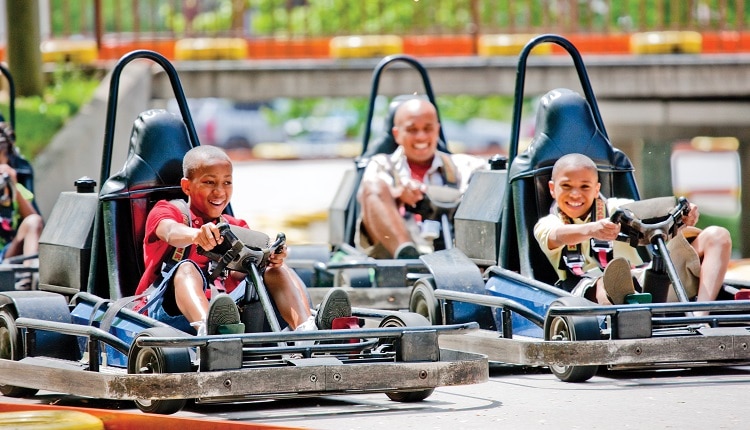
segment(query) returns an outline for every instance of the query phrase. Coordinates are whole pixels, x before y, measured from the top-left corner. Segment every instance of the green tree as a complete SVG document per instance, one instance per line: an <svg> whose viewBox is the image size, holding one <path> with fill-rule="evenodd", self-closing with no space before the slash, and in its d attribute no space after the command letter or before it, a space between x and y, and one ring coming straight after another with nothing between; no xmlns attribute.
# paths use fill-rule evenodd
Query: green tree
<svg viewBox="0 0 750 430"><path fill-rule="evenodd" d="M9 69L14 78L17 96L41 96L44 90L40 44L39 4L37 0L6 0L7 32L7 54Z"/></svg>

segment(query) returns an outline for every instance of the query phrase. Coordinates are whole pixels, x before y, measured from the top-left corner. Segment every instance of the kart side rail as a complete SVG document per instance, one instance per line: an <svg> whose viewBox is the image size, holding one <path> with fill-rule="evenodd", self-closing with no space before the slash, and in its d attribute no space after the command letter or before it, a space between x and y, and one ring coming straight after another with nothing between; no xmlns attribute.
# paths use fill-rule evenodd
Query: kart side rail
<svg viewBox="0 0 750 430"><path fill-rule="evenodd" d="M421 333L452 334L466 333L479 328L478 323L472 323L457 324L445 326L407 327L393 327L335 330L319 330L303 332L290 331L286 332L270 333L272 332L203 336L175 337L141 337L135 340L136 345L142 347L148 346L171 347L195 347L206 346L210 341L219 340L236 339L241 341L243 345L262 343L281 342L288 342L306 340L328 341L333 340L346 340L354 338L401 338L410 333ZM350 344L342 344L348 349L352 349Z"/></svg>
<svg viewBox="0 0 750 430"><path fill-rule="evenodd" d="M211 342L238 341L242 345L291 342L303 340L326 341L357 339L386 339L402 338L417 334L458 334L478 330L479 326L474 322L441 326L409 327L392 327L334 330L321 330L302 332L289 331L285 332L269 332L204 336L140 337L135 340L136 347L184 348L193 347L207 347ZM33 336L34 330L47 330L69 335L89 337L90 352L95 354L98 350L97 341L104 342L124 354L128 353L130 347L127 343L113 335L93 326L20 317L15 322L18 328L26 329L26 336ZM321 344L303 348L312 351L351 350L357 347L366 346L366 342L355 343ZM299 347L270 347L263 350L283 353L304 349ZM26 351L28 355L33 355L33 351ZM26 342L27 346L34 342Z"/></svg>

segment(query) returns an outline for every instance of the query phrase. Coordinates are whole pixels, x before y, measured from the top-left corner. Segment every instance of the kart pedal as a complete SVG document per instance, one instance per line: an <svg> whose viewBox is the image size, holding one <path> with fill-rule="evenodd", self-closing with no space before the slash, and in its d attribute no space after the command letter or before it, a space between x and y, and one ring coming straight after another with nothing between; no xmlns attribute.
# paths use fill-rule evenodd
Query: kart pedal
<svg viewBox="0 0 750 430"><path fill-rule="evenodd" d="M339 317L334 319L332 323L332 329L354 329L361 328L364 324L364 320L361 318L351 316L349 317Z"/></svg>
<svg viewBox="0 0 750 430"><path fill-rule="evenodd" d="M750 299L750 289L740 289L735 293L734 298L736 300L746 300Z"/></svg>
<svg viewBox="0 0 750 430"><path fill-rule="evenodd" d="M351 316L349 317L339 317L334 319L332 323L332 330L343 329L356 329L361 328L364 324L364 319L356 317ZM349 339L349 343L355 343L359 342L359 339Z"/></svg>
<svg viewBox="0 0 750 430"><path fill-rule="evenodd" d="M624 300L625 304L643 304L652 303L652 295L649 293L632 293L625 296Z"/></svg>

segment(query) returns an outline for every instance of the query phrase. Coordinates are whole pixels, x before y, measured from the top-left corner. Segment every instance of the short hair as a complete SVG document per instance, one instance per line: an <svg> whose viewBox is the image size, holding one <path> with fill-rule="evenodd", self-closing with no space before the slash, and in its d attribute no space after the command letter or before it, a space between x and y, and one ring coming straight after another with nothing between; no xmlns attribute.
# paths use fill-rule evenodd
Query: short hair
<svg viewBox="0 0 750 430"><path fill-rule="evenodd" d="M196 172L202 168L206 162L217 160L232 162L226 152L216 146L206 145L202 145L193 148L188 151L183 158L183 175L185 178L192 179Z"/></svg>
<svg viewBox="0 0 750 430"><path fill-rule="evenodd" d="M394 115L394 126L399 128L402 124L405 117L406 118L408 113L414 114L415 113L421 113L424 111L428 111L434 114L436 121L438 121L437 109L435 107L429 100L415 97L406 100L400 103L396 109Z"/></svg>
<svg viewBox="0 0 750 430"><path fill-rule="evenodd" d="M570 153L572 154L567 154L559 158L554 164L551 175L551 180L554 180L561 169L571 167L588 170L598 175L598 170L596 164L588 156L578 153Z"/></svg>

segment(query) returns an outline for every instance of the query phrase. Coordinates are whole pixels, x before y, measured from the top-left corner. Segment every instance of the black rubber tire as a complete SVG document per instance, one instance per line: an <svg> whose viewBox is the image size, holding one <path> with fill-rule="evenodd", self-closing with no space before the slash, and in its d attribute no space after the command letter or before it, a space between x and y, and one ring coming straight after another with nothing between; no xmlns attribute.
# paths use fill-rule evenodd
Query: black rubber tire
<svg viewBox="0 0 750 430"><path fill-rule="evenodd" d="M147 329L138 334L134 340L128 355L128 373L132 374L155 373L187 373L191 371L191 366L189 350L185 348L137 347L135 343L135 339L146 336L157 337L173 337L187 334L169 327L156 327ZM186 404L188 399L153 400L140 399L133 401L142 412L167 415L179 412Z"/></svg>
<svg viewBox="0 0 750 430"><path fill-rule="evenodd" d="M429 320L422 315L412 312L398 312L398 314L390 315L387 316L380 321L379 327L422 327L431 325Z"/></svg>
<svg viewBox="0 0 750 430"><path fill-rule="evenodd" d="M565 340L574 341L579 340L600 340L601 334L598 319L594 316L556 316L552 317L548 315L545 319L544 333L546 341ZM564 382L584 382L596 375L599 365L565 366L550 365L549 369L557 378ZM562 297L552 302L550 307L559 306L592 306L592 302L580 297Z"/></svg>
<svg viewBox="0 0 750 430"><path fill-rule="evenodd" d="M16 328L14 315L6 309L0 309L0 358L17 361L23 358L23 351L20 333ZM38 389L27 388L0 384L0 391L4 396L17 398L34 396L38 391Z"/></svg>
<svg viewBox="0 0 750 430"><path fill-rule="evenodd" d="M442 315L440 305L434 294L434 281L430 278L423 278L416 281L412 289L409 302L409 311L425 316L431 325L438 325L442 324Z"/></svg>
<svg viewBox="0 0 750 430"><path fill-rule="evenodd" d="M427 326L431 325L427 318L419 314L411 312L399 312L399 315L389 315L382 320L379 327L412 327ZM411 391L397 391L385 393L388 398L394 401L405 403L416 402L421 401L429 397L434 392L434 388Z"/></svg>

